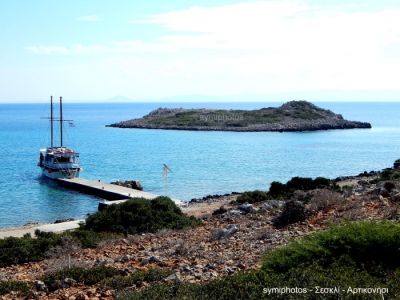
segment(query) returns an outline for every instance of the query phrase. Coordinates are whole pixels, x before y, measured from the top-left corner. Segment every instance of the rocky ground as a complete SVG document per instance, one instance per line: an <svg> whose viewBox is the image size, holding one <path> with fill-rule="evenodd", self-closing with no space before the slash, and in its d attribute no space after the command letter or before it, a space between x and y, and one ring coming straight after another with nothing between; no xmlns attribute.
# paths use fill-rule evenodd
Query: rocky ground
<svg viewBox="0 0 400 300"><path fill-rule="evenodd" d="M196 228L177 231L168 230L153 234L130 235L122 239L105 242L94 249L71 249L69 257L67 249L60 249L49 255L49 259L39 262L0 268L0 279L10 279L34 282L38 287L34 294L39 299L114 299L115 291L95 286L76 285L72 281L71 286L51 293L41 291L41 278L45 273L60 269L68 265L88 267L102 265L108 265L120 269L122 273L128 274L138 269L145 269L159 267L172 269L173 273L167 280L179 280L191 282L200 282L248 269L259 267L261 257L268 250L286 243L291 240L311 233L326 227L328 223L346 220L375 219L398 219L400 209L400 184L396 181L385 182L377 181L379 173L366 173L355 177L340 178L337 182L344 192L320 189L307 192L296 192L293 198L297 201L306 197L310 199L305 206L307 217L304 221L279 229L273 227L273 218L281 212L285 202L281 200L272 200L252 205L231 203L239 197L237 193L221 196L213 196L193 201L184 209L186 213L202 218L203 224ZM4 299L15 298L15 295L7 295ZM143 288L139 286L132 289Z"/></svg>

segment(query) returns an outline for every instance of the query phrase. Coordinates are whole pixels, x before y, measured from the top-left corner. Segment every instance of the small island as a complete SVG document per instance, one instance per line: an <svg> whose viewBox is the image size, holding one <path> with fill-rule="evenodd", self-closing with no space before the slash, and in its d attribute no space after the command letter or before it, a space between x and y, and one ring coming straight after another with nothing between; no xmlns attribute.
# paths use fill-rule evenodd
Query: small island
<svg viewBox="0 0 400 300"><path fill-rule="evenodd" d="M341 115L319 107L307 101L290 101L276 108L272 107L264 108L256 110L232 110L210 109L159 108L140 118L107 125L108 127L128 128L187 130L216 131L238 131L243 132L266 131L290 132L299 131L308 131L337 129L371 128L371 123L345 120Z"/></svg>

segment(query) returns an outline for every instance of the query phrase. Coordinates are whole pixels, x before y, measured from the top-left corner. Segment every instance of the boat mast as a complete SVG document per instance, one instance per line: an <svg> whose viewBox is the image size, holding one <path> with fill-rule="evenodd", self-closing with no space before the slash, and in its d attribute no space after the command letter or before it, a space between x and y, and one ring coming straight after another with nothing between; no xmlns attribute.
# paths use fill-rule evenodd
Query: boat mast
<svg viewBox="0 0 400 300"><path fill-rule="evenodd" d="M50 125L51 130L50 128L51 140L51 148L53 148L53 96L51 96L50 114L50 120L51 126Z"/></svg>
<svg viewBox="0 0 400 300"><path fill-rule="evenodd" d="M63 119L62 102L62 97L60 97L60 140L61 148L63 145Z"/></svg>

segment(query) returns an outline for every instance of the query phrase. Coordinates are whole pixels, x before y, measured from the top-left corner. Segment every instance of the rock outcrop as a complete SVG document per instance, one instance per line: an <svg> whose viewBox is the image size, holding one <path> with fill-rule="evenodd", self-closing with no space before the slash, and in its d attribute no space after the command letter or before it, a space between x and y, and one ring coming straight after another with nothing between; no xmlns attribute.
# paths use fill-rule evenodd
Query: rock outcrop
<svg viewBox="0 0 400 300"><path fill-rule="evenodd" d="M143 187L139 181L135 180L128 180L126 181L119 181L111 182L111 184L117 185L133 189L139 190L143 190Z"/></svg>

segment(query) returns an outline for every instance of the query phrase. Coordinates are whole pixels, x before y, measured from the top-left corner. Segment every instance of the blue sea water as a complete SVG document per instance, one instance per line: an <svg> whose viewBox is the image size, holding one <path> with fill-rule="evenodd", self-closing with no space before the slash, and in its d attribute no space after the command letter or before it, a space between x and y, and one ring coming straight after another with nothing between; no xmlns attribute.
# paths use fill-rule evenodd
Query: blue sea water
<svg viewBox="0 0 400 300"><path fill-rule="evenodd" d="M65 118L74 119L75 127L65 126L65 143L80 152L84 172L80 175L85 178L108 181L120 179L137 179L141 181L146 191L162 194L185 200L210 194L259 189L268 189L270 182L274 180L286 181L294 176L324 176L332 178L343 175L354 175L366 170L377 170L391 165L395 159L400 158L400 103L319 103L318 105L342 114L347 119L372 122L373 129L336 130L298 133L271 133L205 132L107 128L106 124L141 116L158 107L189 107L238 108L249 109L280 105L278 103L118 103L64 104ZM63 189L40 177L40 169L36 166L39 149L49 145L49 122L39 118L48 116L48 104L1 104L0 109L0 139L1 151L0 184L0 227L18 226L30 222L52 222L58 219L70 217L80 218L97 209L98 199ZM162 167L165 162L172 170L166 182L162 175Z"/></svg>

